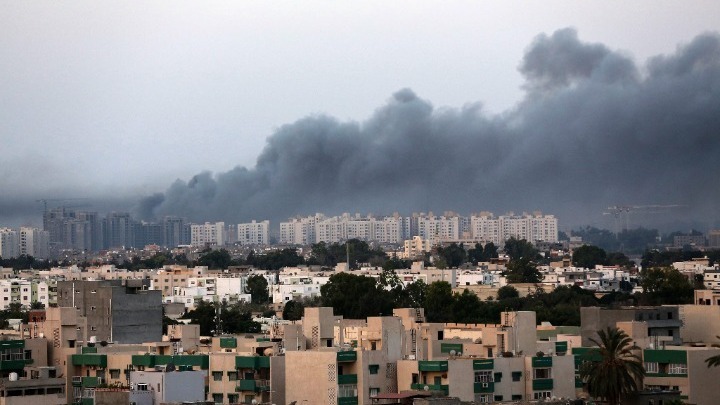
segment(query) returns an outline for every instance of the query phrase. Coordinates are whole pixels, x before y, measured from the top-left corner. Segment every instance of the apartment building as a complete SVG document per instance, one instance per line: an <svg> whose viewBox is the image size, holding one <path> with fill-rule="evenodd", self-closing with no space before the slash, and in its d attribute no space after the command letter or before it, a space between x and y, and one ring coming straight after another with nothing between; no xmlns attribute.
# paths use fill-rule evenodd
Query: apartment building
<svg viewBox="0 0 720 405"><path fill-rule="evenodd" d="M49 238L49 232L41 230L37 228L27 227L21 227L19 230L19 255L25 255L40 259L44 259L48 258Z"/></svg>
<svg viewBox="0 0 720 405"><path fill-rule="evenodd" d="M191 245L195 247L216 246L224 246L226 242L225 222L221 222L211 223L207 222L204 224L192 224L190 228Z"/></svg>
<svg viewBox="0 0 720 405"><path fill-rule="evenodd" d="M162 338L162 296L160 291L148 290L148 280L104 280L100 281L58 281L58 306L76 308L87 321L88 335L93 336L99 341L126 343L136 343L158 341Z"/></svg>
<svg viewBox="0 0 720 405"><path fill-rule="evenodd" d="M269 244L269 230L270 222L267 220L259 222L253 220L252 222L239 224L237 226L237 231L236 240L239 244L246 245L265 245Z"/></svg>
<svg viewBox="0 0 720 405"><path fill-rule="evenodd" d="M5 258L13 258L19 256L19 236L18 232L12 229L8 228L0 228L0 257Z"/></svg>
<svg viewBox="0 0 720 405"><path fill-rule="evenodd" d="M580 307L582 346L592 346L591 338L597 339L597 331L609 327L615 327L618 322L645 322L648 337L654 341L655 345L662 344L670 344L677 345L681 344L680 329L682 325L679 308L676 304L651 307L624 307L617 309L594 307Z"/></svg>
<svg viewBox="0 0 720 405"><path fill-rule="evenodd" d="M720 372L717 368L708 368L706 360L713 356L720 355L720 348L710 347L668 346L662 349L642 349L642 357L646 373L643 383L645 389L664 391L671 390L680 391L682 400L693 404L708 405L717 403L717 395L711 387L717 382Z"/></svg>
<svg viewBox="0 0 720 405"><path fill-rule="evenodd" d="M280 234L279 243L281 244L300 245L308 245L316 243L316 229L315 224L326 217L322 214L318 213L313 216L292 218L285 222L280 222Z"/></svg>

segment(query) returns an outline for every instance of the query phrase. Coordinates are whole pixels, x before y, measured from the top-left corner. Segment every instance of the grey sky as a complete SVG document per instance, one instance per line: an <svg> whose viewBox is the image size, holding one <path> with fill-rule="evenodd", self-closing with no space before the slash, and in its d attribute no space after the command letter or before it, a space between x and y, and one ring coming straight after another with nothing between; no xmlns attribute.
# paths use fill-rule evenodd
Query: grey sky
<svg viewBox="0 0 720 405"><path fill-rule="evenodd" d="M364 121L398 89L409 88L436 107L458 108L468 103L483 102L485 113L500 114L516 106L523 98L523 78L517 69L536 35L574 26L582 42L599 43L632 59L643 71L647 57L675 52L678 44L688 43L699 33L720 30L720 2L595 1L491 2L308 2L54 2L0 2L0 166L4 170L0 180L0 224L26 212L11 213L18 202L64 195L128 199L165 190L176 177L186 181L201 171L225 172L240 164L251 169L275 129L309 115L324 113L343 121Z"/></svg>

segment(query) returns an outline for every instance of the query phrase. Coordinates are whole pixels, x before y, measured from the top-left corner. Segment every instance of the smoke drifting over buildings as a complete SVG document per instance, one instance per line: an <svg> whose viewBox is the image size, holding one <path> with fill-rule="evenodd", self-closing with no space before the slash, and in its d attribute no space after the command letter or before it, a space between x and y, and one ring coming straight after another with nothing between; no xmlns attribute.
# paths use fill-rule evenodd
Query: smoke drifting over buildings
<svg viewBox="0 0 720 405"><path fill-rule="evenodd" d="M685 204L699 217L718 219L720 190L716 164L720 153L720 35L706 33L679 47L675 54L655 57L642 66L603 45L580 42L574 29L563 29L549 36L540 34L529 47L518 69L526 79L526 98L511 111L495 116L484 113L480 103L456 109L437 109L408 89L398 91L365 122L341 122L328 116L312 116L284 126L270 137L254 168L237 167L223 174L200 173L188 181L178 180L162 194L151 196L139 203L141 216L150 217L168 214L184 215L191 219L238 221L253 218L281 218L318 211L367 211L382 212L422 210L541 209L558 214L571 223L586 223L586 215L597 215L603 207L617 203Z"/></svg>

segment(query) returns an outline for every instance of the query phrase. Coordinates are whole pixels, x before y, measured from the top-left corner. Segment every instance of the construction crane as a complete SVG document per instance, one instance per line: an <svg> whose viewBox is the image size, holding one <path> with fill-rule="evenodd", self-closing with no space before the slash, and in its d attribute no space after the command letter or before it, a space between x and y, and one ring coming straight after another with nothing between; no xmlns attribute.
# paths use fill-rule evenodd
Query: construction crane
<svg viewBox="0 0 720 405"><path fill-rule="evenodd" d="M629 230L629 217L631 212L640 211L649 214L655 214L664 213L671 209L684 207L684 205L673 204L667 205L651 204L649 205L615 205L607 207L606 212L603 212L603 215L612 215L615 219L616 236L620 232L619 225L620 218L624 215L625 221L625 226L624 230Z"/></svg>
<svg viewBox="0 0 720 405"><path fill-rule="evenodd" d="M48 209L48 202L58 202L73 201L84 200L88 200L88 198L55 198L51 199L37 199L36 202L40 202L43 203L43 214L46 214Z"/></svg>

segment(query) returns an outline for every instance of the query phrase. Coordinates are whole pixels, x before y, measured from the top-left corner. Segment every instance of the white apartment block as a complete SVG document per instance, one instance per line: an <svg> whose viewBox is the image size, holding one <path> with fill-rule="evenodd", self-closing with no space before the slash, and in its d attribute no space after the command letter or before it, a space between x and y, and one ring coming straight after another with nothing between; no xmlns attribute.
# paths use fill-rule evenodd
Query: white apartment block
<svg viewBox="0 0 720 405"><path fill-rule="evenodd" d="M48 257L49 238L49 232L37 228L25 227L21 227L19 230L19 255L26 255L41 259L44 259Z"/></svg>
<svg viewBox="0 0 720 405"><path fill-rule="evenodd" d="M237 236L236 241L243 245L267 245L269 242L269 229L270 223L268 220L257 222L254 219L252 222L239 224L237 226Z"/></svg>
<svg viewBox="0 0 720 405"><path fill-rule="evenodd" d="M224 222L211 223L207 222L204 224L191 224L191 246L200 247L210 245L214 245L221 246L225 245L226 239Z"/></svg>
<svg viewBox="0 0 720 405"><path fill-rule="evenodd" d="M511 213L496 217L491 212L483 212L466 217L452 212L445 212L441 217L431 213L416 213L408 217L402 217L396 214L392 216L380 217L343 214L342 216L329 217L319 214L313 216L293 218L280 224L280 243L306 245L319 242L336 243L351 239L356 239L386 243L400 243L417 235L431 244L470 239L487 243L491 242L501 247L508 238L526 239L531 242L558 242L558 225L556 217L539 213L516 215Z"/></svg>
<svg viewBox="0 0 720 405"><path fill-rule="evenodd" d="M50 304L49 289L48 284L44 281L35 281L20 279L11 279L7 280L0 280L0 310L4 310L8 309L10 304L16 303L20 304L25 308L30 308L33 302L39 302L44 304L46 308Z"/></svg>
<svg viewBox="0 0 720 405"><path fill-rule="evenodd" d="M12 229L8 228L0 228L0 257L7 259L19 256L19 236L18 232Z"/></svg>
<svg viewBox="0 0 720 405"><path fill-rule="evenodd" d="M470 221L471 225L470 226L471 232L473 239L487 243L491 242L497 246L501 246L501 242L503 242L505 237L501 236L499 219L495 218L493 214L488 212L481 212L480 214L471 216Z"/></svg>
<svg viewBox="0 0 720 405"><path fill-rule="evenodd" d="M459 216L452 216L448 217L444 216L436 216L431 213L429 215L418 217L418 234L422 239L430 241L431 246L444 241L460 240L460 220Z"/></svg>
<svg viewBox="0 0 720 405"><path fill-rule="evenodd" d="M280 223L280 244L309 244L321 242L330 243L338 243L350 239L358 239L366 241L374 241L382 243L401 243L403 239L403 218L398 216L376 218L372 216L362 217L357 214L353 216L346 213L340 216L326 217L322 214L301 218L293 218L286 222Z"/></svg>
<svg viewBox="0 0 720 405"><path fill-rule="evenodd" d="M291 218L289 221L280 223L280 234L279 243L283 244L308 245L314 243L316 239L315 234L315 224L326 217L322 214L317 214L314 216Z"/></svg>
<svg viewBox="0 0 720 405"><path fill-rule="evenodd" d="M525 239L531 242L558 242L558 224L557 219L552 215L543 215L540 213L517 215L511 214L496 217L491 213L485 212L476 215L472 215L470 220L471 226L470 226L473 239L481 241L490 242L500 246L509 238L514 237L517 239Z"/></svg>

